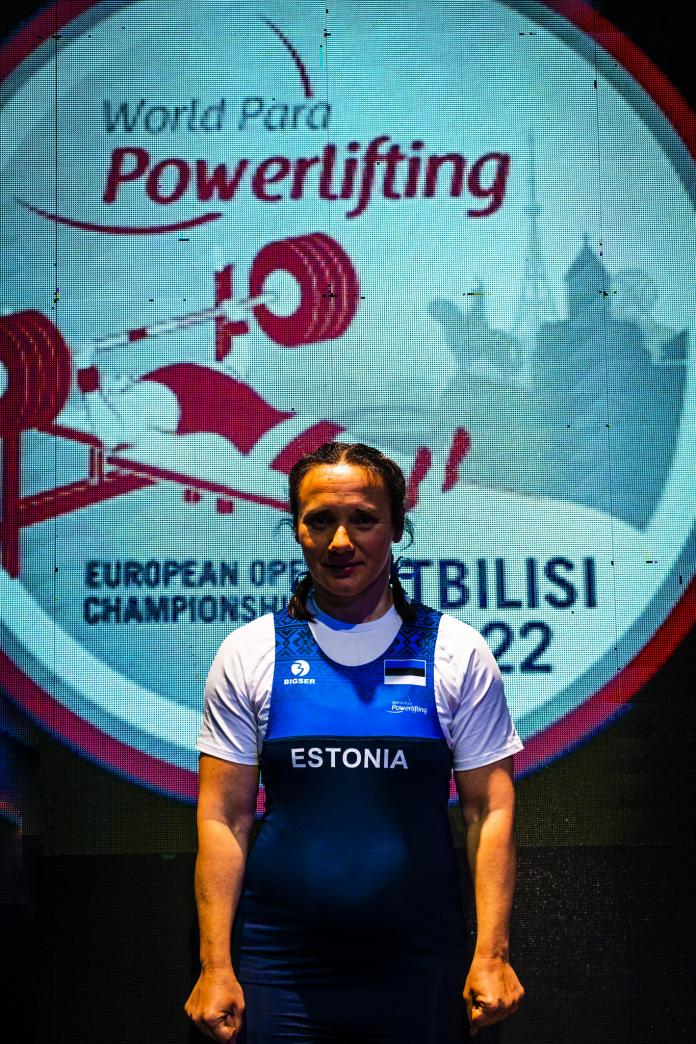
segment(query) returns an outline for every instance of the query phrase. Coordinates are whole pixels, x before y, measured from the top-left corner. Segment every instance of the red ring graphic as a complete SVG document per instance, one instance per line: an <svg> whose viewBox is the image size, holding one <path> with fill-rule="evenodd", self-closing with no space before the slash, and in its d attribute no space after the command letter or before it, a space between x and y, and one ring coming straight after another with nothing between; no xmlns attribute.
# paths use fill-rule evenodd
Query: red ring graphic
<svg viewBox="0 0 696 1044"><path fill-rule="evenodd" d="M7 371L8 385L0 401L0 435L50 424L60 412L68 399L71 381L71 353L61 334L52 321L37 311L28 310L0 318L0 361Z"/></svg>
<svg viewBox="0 0 696 1044"><path fill-rule="evenodd" d="M314 340L319 341L333 337L332 330L335 326L338 303L337 287L342 278L339 269L331 252L327 250L320 241L318 235L301 237L300 247L310 259L312 264L321 274L321 286L318 304L318 317L320 321L316 330Z"/></svg>
<svg viewBox="0 0 696 1044"><path fill-rule="evenodd" d="M266 305L258 305L253 308L256 319L266 335L277 344L287 347L295 347L316 341L316 332L321 324L323 273L320 267L309 258L303 248L303 236L277 241L263 247L252 264L249 279L250 294L253 298L261 294L267 277L276 271L286 271L294 277L300 286L301 294L300 302L295 312L288 316L279 316L269 310Z"/></svg>
<svg viewBox="0 0 696 1044"><path fill-rule="evenodd" d="M581 743L616 716L674 652L696 621L696 580L692 582L648 642L618 674L579 707L526 741L525 750L514 756L516 775L528 774ZM194 801L197 787L197 775L121 743L60 705L24 674L4 652L0 651L6 689L33 719L83 754L165 794ZM696 119L688 103L657 66L637 46L604 17L582 0L542 0L545 6L561 15L616 58L661 110L695 160L696 156ZM0 83L10 75L43 42L95 5L95 0L75 0L70 5L54 4L22 27L0 49Z"/></svg>
<svg viewBox="0 0 696 1044"><path fill-rule="evenodd" d="M327 317L327 326L322 339L335 339L343 334L354 318L359 300L359 285L356 271L350 258L337 241L323 233L314 233L308 240L308 244L315 253L324 259L327 283L323 299L325 304Z"/></svg>

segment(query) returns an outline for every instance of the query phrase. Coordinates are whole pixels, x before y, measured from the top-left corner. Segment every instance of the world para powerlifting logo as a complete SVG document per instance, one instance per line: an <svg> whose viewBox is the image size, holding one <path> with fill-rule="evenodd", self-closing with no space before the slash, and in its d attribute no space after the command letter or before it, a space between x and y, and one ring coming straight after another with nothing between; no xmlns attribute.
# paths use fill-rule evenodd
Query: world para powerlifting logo
<svg viewBox="0 0 696 1044"><path fill-rule="evenodd" d="M693 332L682 216L692 211L693 162L684 143L689 121L669 122L648 95L657 72L596 14L577 28L540 5L488 2L460 21L456 6L435 4L420 16L448 29L447 56L426 29L418 34L419 66L432 74L415 83L408 55L414 36L392 25L389 49L376 29L348 54L330 42L354 37L362 6L348 1L320 27L314 6L300 0L291 26L273 5L261 15L246 4L199 7L194 35L187 6L175 0L164 25L149 4L92 4L57 41L36 22L5 82L4 120L26 132L2 142L6 313L0 320L0 435L3 440L2 645L9 691L31 714L85 753L168 793L193 797L203 678L217 645L232 628L282 607L305 568L289 533L276 530L287 509L287 472L302 454L335 437L377 445L402 465L418 539L400 565L408 593L477 627L496 655L525 750L515 761L520 772L542 764L610 720L667 655L686 624L693 571ZM567 92L596 81L613 139L605 154L602 228L596 223L592 169L578 162L598 129L582 106L569 115ZM542 110L525 108L538 68L520 42L530 31L548 72ZM52 84L56 55L70 41L57 112ZM500 53L478 47L477 17L497 36ZM221 34L235 46L235 67L219 49ZM287 684L311 684L311 673L291 670ZM647 161L660 191L644 194ZM625 221L624 193L635 202L630 228ZM116 18L127 46L113 48ZM55 155L65 158L55 195ZM330 62L332 90L319 90ZM312 40L326 40L320 64ZM654 240L635 230L661 228Z"/></svg>

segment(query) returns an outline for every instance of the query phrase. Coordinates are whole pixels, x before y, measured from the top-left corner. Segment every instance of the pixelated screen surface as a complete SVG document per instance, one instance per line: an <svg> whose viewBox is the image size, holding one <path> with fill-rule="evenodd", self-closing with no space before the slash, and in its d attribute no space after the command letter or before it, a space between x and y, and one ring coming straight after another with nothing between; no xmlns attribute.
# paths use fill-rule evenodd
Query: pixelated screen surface
<svg viewBox="0 0 696 1044"><path fill-rule="evenodd" d="M37 720L81 752L135 780L186 800L195 796L196 740L206 671L222 638L237 625L284 604L304 565L285 518L287 472L299 455L334 437L374 444L399 461L407 477L416 539L402 551L401 573L407 592L481 629L496 655L525 751L515 760L520 774L558 757L612 720L669 655L692 620L693 534L693 116L663 76L628 40L582 3L343 3L326 19L324 3L141 3L74 4L45 9L4 48L2 89L3 315L0 319L0 433L3 438L2 645L7 692Z"/></svg>

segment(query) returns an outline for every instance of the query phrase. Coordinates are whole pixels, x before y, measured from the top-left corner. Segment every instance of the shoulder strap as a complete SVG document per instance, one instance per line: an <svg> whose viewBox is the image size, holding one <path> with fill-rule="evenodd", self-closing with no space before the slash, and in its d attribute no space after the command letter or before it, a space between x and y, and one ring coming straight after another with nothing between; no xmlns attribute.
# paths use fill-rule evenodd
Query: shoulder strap
<svg viewBox="0 0 696 1044"><path fill-rule="evenodd" d="M316 646L309 627L306 621L295 619L288 614L286 607L274 613L275 647L275 654L276 662L283 661L291 661L314 653Z"/></svg>
<svg viewBox="0 0 696 1044"><path fill-rule="evenodd" d="M415 619L403 622L399 632L396 636L390 650L390 656L400 655L404 657L430 655L434 652L440 620L442 615L439 611L430 608L418 602L411 602L412 607L416 610Z"/></svg>

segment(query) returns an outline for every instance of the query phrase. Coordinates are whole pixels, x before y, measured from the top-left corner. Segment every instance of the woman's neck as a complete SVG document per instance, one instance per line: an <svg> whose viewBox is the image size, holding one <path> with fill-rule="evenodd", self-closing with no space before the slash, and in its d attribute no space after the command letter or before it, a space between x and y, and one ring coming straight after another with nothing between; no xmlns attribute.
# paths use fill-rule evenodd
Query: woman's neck
<svg viewBox="0 0 696 1044"><path fill-rule="evenodd" d="M313 597L318 609L333 618L346 623L357 624L369 622L378 619L387 613L393 604L393 599L390 585L387 581L383 589L378 588L376 592L369 589L358 598L347 601L315 585L313 589Z"/></svg>

